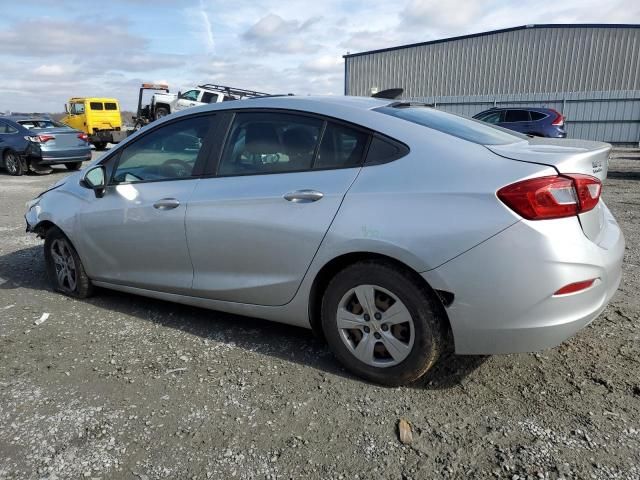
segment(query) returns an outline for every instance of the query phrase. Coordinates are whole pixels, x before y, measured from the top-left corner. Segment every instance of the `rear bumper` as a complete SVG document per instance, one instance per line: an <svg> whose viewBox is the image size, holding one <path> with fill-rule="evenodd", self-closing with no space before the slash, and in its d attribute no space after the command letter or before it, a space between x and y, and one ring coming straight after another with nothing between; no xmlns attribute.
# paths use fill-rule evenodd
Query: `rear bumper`
<svg viewBox="0 0 640 480"><path fill-rule="evenodd" d="M127 137L127 132L119 130L106 130L102 131L98 131L93 134L89 135L89 141L92 143L110 143L115 144L120 142Z"/></svg>
<svg viewBox="0 0 640 480"><path fill-rule="evenodd" d="M79 149L54 151L42 151L40 156L30 156L30 162L34 165L41 166L80 162L86 161L91 159L91 149L88 147Z"/></svg>
<svg viewBox="0 0 640 480"><path fill-rule="evenodd" d="M625 244L623 234L605 206L606 226L599 244L595 244L584 235L577 218L571 218L539 222L521 221L462 255L423 275L433 288L447 290L455 294L454 303L447 309L454 337L456 354L494 354L538 351L556 346L593 321L603 310L617 289L621 279L621 268ZM554 292L568 284L597 277L596 282L588 289L569 295L554 296Z"/></svg>

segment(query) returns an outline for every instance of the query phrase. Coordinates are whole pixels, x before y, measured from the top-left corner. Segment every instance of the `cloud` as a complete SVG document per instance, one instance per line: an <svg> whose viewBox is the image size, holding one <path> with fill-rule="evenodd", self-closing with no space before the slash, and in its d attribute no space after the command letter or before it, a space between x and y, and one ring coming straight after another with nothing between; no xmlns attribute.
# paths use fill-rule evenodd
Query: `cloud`
<svg viewBox="0 0 640 480"><path fill-rule="evenodd" d="M295 20L284 20L281 16L270 13L256 22L242 34L242 38L251 43L257 51L272 53L283 53L290 54L311 53L317 51L321 46L313 40L310 34L312 29L321 19L321 17L311 17L303 22Z"/></svg>
<svg viewBox="0 0 640 480"><path fill-rule="evenodd" d="M126 21L119 19L105 19L101 21L93 21L85 18L62 20L42 18L17 23L4 30L0 31L1 54L15 54L36 57L55 55L74 55L92 53L108 48L113 52L123 48L132 51L144 49L147 45L148 41L142 37L130 33L126 27Z"/></svg>
<svg viewBox="0 0 640 480"><path fill-rule="evenodd" d="M318 73L335 73L337 69L341 68L343 64L343 60L340 56L324 55L313 59L302 64L302 69L309 72Z"/></svg>
<svg viewBox="0 0 640 480"><path fill-rule="evenodd" d="M459 28L462 26L467 26L471 24L480 17L483 11L491 10L491 4L487 2L481 2L477 0L449 0L444 4L438 0L412 0L405 6L400 15L403 26L435 28L439 30L451 28Z"/></svg>

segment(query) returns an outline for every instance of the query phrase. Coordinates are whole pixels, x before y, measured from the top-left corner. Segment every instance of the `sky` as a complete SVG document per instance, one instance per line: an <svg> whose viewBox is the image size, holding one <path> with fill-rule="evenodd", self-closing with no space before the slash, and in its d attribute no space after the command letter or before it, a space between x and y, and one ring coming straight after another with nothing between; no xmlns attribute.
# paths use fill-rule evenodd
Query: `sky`
<svg viewBox="0 0 640 480"><path fill-rule="evenodd" d="M0 0L0 111L61 112L70 96L106 96L119 98L123 109L135 110L139 85L143 82L167 82L172 91L184 90L199 83L215 83L273 93L318 94L342 94L344 90L344 54L528 24L553 23L640 23L640 2L632 0L564 0L560 1L520 0L516 1L498 0L338 0L304 1L282 0L227 1L211 0L110 0L101 2L68 0Z"/></svg>

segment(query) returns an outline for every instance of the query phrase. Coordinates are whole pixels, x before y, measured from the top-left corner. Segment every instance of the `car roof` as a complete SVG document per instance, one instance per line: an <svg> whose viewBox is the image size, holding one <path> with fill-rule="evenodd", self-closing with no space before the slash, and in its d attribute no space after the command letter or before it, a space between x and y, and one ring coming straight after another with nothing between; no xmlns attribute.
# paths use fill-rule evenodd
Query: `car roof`
<svg viewBox="0 0 640 480"><path fill-rule="evenodd" d="M50 117L30 115L11 115L2 117L3 118L11 120L15 122L22 121L53 121Z"/></svg>
<svg viewBox="0 0 640 480"><path fill-rule="evenodd" d="M484 113L497 111L512 110L521 110L530 111L545 112L549 112L553 109L543 107L511 106L509 107L493 107L489 109L483 111L478 113Z"/></svg>

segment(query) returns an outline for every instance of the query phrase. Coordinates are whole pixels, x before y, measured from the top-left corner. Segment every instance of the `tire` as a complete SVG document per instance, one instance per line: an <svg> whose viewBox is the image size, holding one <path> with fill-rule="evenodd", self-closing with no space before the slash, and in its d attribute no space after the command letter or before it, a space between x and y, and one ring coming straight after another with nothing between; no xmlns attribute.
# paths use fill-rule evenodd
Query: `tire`
<svg viewBox="0 0 640 480"><path fill-rule="evenodd" d="M3 156L3 165L9 175L15 176L19 176L23 175L24 171L24 166L19 156L14 152L8 149Z"/></svg>
<svg viewBox="0 0 640 480"><path fill-rule="evenodd" d="M168 115L170 113L168 109L164 107L159 107L155 109L155 118L156 120Z"/></svg>
<svg viewBox="0 0 640 480"><path fill-rule="evenodd" d="M93 145L97 151L102 151L106 149L107 143L108 142L95 142Z"/></svg>
<svg viewBox="0 0 640 480"><path fill-rule="evenodd" d="M47 233L45 240L44 249L46 268L49 280L54 290L74 298L88 298L93 292L93 286L85 271L82 263L74 247L65 235L57 227L52 227Z"/></svg>
<svg viewBox="0 0 640 480"><path fill-rule="evenodd" d="M446 330L447 323L435 293L428 287L418 282L413 273L397 267L391 263L376 261L367 261L354 264L339 272L330 282L323 296L321 314L323 332L334 355L351 372L370 381L390 386L403 385L417 380L431 368L445 348ZM374 308L362 307L359 302L360 297L373 299ZM339 328L338 313L340 308L342 312ZM355 328L344 328L345 324ZM386 318L391 322L385 324Z"/></svg>
<svg viewBox="0 0 640 480"><path fill-rule="evenodd" d="M79 170L82 166L82 162L75 162L71 163L65 163L65 167L70 171L75 171Z"/></svg>

